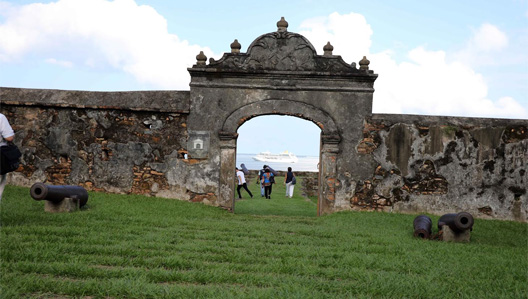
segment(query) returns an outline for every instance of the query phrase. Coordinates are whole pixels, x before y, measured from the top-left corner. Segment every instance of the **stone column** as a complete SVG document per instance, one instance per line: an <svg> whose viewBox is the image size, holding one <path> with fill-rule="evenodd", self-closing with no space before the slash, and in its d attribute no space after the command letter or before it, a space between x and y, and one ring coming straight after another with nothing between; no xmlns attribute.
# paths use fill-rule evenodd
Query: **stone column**
<svg viewBox="0 0 528 299"><path fill-rule="evenodd" d="M318 216L333 212L335 201L335 192L337 176L337 159L339 151L339 147L340 137L337 135L321 135L321 156L320 163L319 186Z"/></svg>
<svg viewBox="0 0 528 299"><path fill-rule="evenodd" d="M219 132L220 146L220 167L218 199L218 205L233 212L234 210L235 186L236 148L236 140L239 134L228 132Z"/></svg>

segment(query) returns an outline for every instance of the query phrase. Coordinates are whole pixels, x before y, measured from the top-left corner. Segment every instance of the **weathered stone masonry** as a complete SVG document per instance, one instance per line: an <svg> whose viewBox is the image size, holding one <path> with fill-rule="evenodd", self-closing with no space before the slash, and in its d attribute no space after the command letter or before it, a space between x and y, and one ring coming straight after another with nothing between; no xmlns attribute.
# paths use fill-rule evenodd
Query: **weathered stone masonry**
<svg viewBox="0 0 528 299"><path fill-rule="evenodd" d="M374 115L364 123L364 140L358 145L358 151L366 155L373 155L378 164L371 177L358 183L352 205L353 209L384 210L419 213L424 211L437 214L464 210L482 218L491 217L526 221L526 202L528 185L526 171L528 163L528 120L487 119L401 115Z"/></svg>
<svg viewBox="0 0 528 299"><path fill-rule="evenodd" d="M170 171L167 167L174 169L183 168L194 161L182 159L185 152L187 136L186 121L189 111L188 92L121 92L109 93L1 88L0 95L2 102L1 111L7 116L16 132L16 142L23 149L22 166L10 178L11 183L27 186L39 181L55 184L68 184L81 185L90 190L113 192L127 192L191 199L187 189L175 187L185 182L186 171ZM180 164L184 166L174 167Z"/></svg>
<svg viewBox="0 0 528 299"><path fill-rule="evenodd" d="M36 182L82 185L90 190L124 193L135 193L200 202L229 209L234 209L234 170L238 127L253 117L273 114L288 115L312 121L321 128L321 169L318 181L319 215L342 210L366 210L441 213L467 211L477 217L527 221L528 209L527 178L528 150L528 120L516 120L371 114L373 85L377 75L368 69L369 61L365 58L359 62L360 67L344 62L340 56L333 55L331 45L325 45L325 55L317 55L312 45L303 36L286 31L287 23L280 21L277 31L260 36L249 47L247 53L240 53L240 45L235 41L231 46L232 50L219 60L208 60L203 54L197 56L198 63L188 70L191 74L191 91L94 92L0 88L0 111L7 116L16 132L16 143L23 150L22 166L9 176L9 184L28 186Z"/></svg>

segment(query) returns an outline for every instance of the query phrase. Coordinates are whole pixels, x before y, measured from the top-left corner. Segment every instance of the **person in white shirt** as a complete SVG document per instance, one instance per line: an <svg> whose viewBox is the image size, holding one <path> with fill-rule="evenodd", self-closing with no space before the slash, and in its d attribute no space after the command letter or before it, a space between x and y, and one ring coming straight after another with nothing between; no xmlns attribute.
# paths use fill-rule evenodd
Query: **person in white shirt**
<svg viewBox="0 0 528 299"><path fill-rule="evenodd" d="M7 142L12 142L14 139L14 132L7 119L4 114L0 114L0 146L8 145L7 144ZM7 182L7 174L3 174L5 175L0 175L0 200L1 202L3 192L6 184Z"/></svg>
<svg viewBox="0 0 528 299"><path fill-rule="evenodd" d="M253 197L253 196L250 190L248 189L243 171L237 167L236 169L236 173L238 181L238 185L237 190L239 198L240 199L242 199L240 191L241 188L244 188L249 194L252 199Z"/></svg>

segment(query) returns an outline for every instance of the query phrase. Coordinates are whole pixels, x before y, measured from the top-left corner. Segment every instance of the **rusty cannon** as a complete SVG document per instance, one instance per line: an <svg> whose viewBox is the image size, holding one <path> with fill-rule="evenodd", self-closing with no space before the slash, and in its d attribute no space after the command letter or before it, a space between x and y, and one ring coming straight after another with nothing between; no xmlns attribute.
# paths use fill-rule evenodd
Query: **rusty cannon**
<svg viewBox="0 0 528 299"><path fill-rule="evenodd" d="M84 188L79 186L63 185L48 185L41 183L36 183L32 185L30 190L30 194L32 198L38 201L42 200L53 203L55 205L59 205L66 200L74 201L80 207L84 206L88 200L88 192Z"/></svg>
<svg viewBox="0 0 528 299"><path fill-rule="evenodd" d="M418 237L424 239L429 239L431 235L432 231L432 221L430 217L424 215L420 215L415 218L413 222L414 230L414 237Z"/></svg>
<svg viewBox="0 0 528 299"><path fill-rule="evenodd" d="M472 215L466 212L461 212L459 213L445 214L439 218L438 223L438 230L442 230L444 226L448 226L452 231L456 233L460 233L469 230L471 231L474 223L474 220Z"/></svg>

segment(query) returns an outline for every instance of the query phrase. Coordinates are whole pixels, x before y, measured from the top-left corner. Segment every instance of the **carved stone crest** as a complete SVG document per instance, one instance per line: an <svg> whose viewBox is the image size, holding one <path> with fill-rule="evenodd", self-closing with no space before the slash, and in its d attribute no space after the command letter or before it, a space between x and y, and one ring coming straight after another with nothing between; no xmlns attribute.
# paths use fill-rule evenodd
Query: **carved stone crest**
<svg viewBox="0 0 528 299"><path fill-rule="evenodd" d="M314 57L316 53L312 45L302 36L298 34L287 32L275 32L262 36L253 42L248 51L249 56L242 65L243 68L252 69L260 69L286 71L313 70L316 65Z"/></svg>

